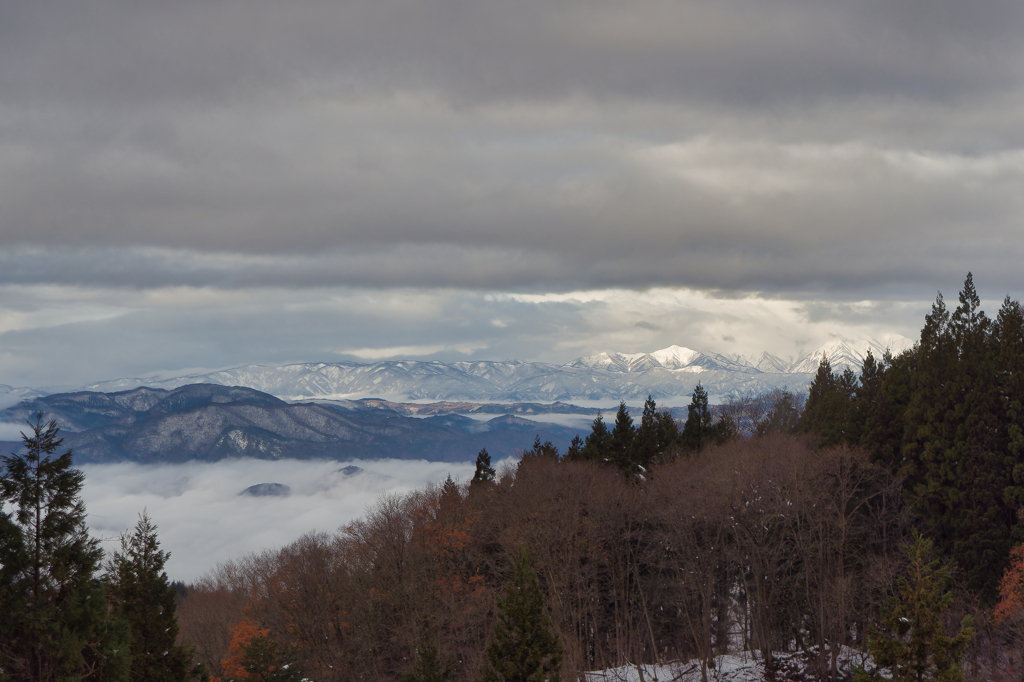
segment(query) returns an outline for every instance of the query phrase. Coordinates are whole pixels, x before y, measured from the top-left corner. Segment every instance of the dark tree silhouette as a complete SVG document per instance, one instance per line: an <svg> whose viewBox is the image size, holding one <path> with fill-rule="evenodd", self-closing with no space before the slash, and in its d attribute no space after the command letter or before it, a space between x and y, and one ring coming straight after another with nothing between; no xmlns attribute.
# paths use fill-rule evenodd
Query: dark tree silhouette
<svg viewBox="0 0 1024 682"><path fill-rule="evenodd" d="M187 645L176 645L178 630L176 611L177 591L172 587L164 570L165 563L170 555L160 549L155 526L144 510L132 534L121 534L119 548L113 555L107 566L107 577L110 587L110 599L113 609L127 620L131 627L131 679L135 682L181 682L191 679L209 679L202 666L192 669L191 663L193 648Z"/></svg>
<svg viewBox="0 0 1024 682"><path fill-rule="evenodd" d="M487 668L483 676L483 682L559 682L563 651L557 633L553 630L537 576L533 569L531 554L525 546L521 546L514 558L514 573L510 581L506 584L503 597L497 598L498 617L493 636L487 646Z"/></svg>
<svg viewBox="0 0 1024 682"><path fill-rule="evenodd" d="M477 486L483 484L492 484L495 479L495 471L491 464L491 459L489 454L485 448L478 453L476 461L476 467L473 479L471 481L471 486Z"/></svg>
<svg viewBox="0 0 1024 682"><path fill-rule="evenodd" d="M95 575L103 554L96 539L90 538L85 523L86 511L80 495L85 475L72 468L72 450L55 456L63 444L56 421L43 422L41 411L29 425L31 435L23 434L25 453L2 457L4 473L0 481L0 666L5 680L127 680L129 658L128 623L108 613L103 586Z"/></svg>

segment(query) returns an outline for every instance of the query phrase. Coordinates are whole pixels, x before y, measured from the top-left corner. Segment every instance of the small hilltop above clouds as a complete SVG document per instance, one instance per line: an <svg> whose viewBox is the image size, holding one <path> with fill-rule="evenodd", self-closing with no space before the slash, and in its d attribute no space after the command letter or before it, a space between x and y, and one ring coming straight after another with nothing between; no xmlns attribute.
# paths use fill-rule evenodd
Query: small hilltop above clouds
<svg viewBox="0 0 1024 682"><path fill-rule="evenodd" d="M766 352L755 356L729 355L695 350L675 345L649 353L607 352L580 358L561 365L513 360L452 362L396 360L367 363L299 363L276 366L246 365L215 372L167 378L132 378L101 382L84 388L90 391L121 391L143 386L167 389L200 383L247 387L290 401L318 399L335 400L377 398L395 401L540 402L564 401L614 403L619 400L642 401L649 393L664 404L685 404L698 380L716 401L782 387L799 390L809 384L824 354L837 372L847 368L858 371L869 348L879 358L888 350L895 354L912 347L913 341L898 334L875 338L837 338L796 356L784 358Z"/></svg>

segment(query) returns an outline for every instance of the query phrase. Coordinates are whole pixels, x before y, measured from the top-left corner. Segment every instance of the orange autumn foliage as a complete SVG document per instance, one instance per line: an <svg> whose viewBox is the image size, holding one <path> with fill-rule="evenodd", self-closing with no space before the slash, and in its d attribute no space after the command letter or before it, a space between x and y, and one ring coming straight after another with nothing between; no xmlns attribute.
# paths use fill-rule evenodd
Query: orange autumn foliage
<svg viewBox="0 0 1024 682"><path fill-rule="evenodd" d="M994 615L996 622L1000 623L1011 616L1024 614L1024 544L1013 549L1010 554L1011 561L1003 576L1000 587L1000 601L995 610Z"/></svg>
<svg viewBox="0 0 1024 682"><path fill-rule="evenodd" d="M268 636L270 631L257 625L247 618L243 618L233 628L231 641L227 655L221 660L225 679L239 679L244 680L249 679L248 672L242 667L241 662L246 647L255 638ZM213 682L219 682L219 680L213 680Z"/></svg>

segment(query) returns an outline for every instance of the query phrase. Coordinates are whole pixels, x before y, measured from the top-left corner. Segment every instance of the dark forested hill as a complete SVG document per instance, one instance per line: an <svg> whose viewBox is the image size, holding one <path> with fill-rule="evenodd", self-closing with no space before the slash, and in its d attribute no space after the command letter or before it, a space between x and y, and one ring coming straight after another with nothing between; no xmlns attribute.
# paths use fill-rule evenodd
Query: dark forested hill
<svg viewBox="0 0 1024 682"><path fill-rule="evenodd" d="M488 422L454 415L420 418L409 417L379 402L350 401L291 404L254 389L197 383L170 390L143 387L115 393L85 392L58 394L26 400L0 413L0 422L23 422L39 411L58 421L67 444L75 449L77 463L133 461L144 463L180 462L191 460L213 461L236 457L268 459L297 458L323 458L343 460L358 458L420 458L437 461L468 461L484 446L498 459L530 447L537 435L564 449L577 430L561 426L499 415ZM0 443L6 453L18 447L18 442Z"/></svg>

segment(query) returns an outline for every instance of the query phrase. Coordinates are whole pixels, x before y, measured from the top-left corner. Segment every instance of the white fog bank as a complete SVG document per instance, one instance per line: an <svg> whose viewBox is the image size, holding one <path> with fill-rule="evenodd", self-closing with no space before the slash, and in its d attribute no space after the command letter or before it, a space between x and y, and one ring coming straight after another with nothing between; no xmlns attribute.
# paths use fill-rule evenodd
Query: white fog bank
<svg viewBox="0 0 1024 682"><path fill-rule="evenodd" d="M172 554L166 569L171 580L191 581L213 568L217 563L263 549L283 546L314 530L331 532L360 515L383 492L407 493L430 482L439 483L449 475L456 480L467 481L473 476L474 464L399 460L353 461L349 462L284 460L274 461L243 459L212 463L194 462L172 465L142 465L129 463L80 466L86 477L83 496L87 506L89 528L94 536L103 539L104 549L112 550L120 533L134 526L144 507L157 526L162 548ZM262 483L279 483L290 487L290 495L257 497L239 494L250 486ZM365 471L348 476L341 469L354 465Z"/></svg>

